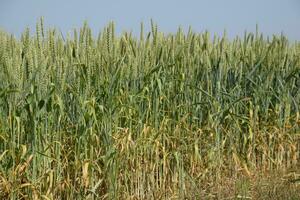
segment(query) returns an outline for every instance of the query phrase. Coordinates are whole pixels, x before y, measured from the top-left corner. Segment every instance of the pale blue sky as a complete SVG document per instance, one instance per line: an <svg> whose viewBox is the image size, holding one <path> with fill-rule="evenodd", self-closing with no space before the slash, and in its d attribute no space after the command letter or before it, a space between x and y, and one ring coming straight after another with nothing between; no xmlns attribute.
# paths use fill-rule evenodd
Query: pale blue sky
<svg viewBox="0 0 300 200"><path fill-rule="evenodd" d="M68 31L81 26L86 19L92 29L96 33L100 30L112 20L115 21L118 34L124 30L131 30L136 33L139 33L140 23L143 20L148 27L151 18L158 24L159 30L167 32L175 32L180 24L186 31L190 24L194 30L201 32L207 29L212 33L221 34L225 28L231 38L237 35L242 35L245 30L251 31L255 31L256 22L259 25L259 29L266 35L279 34L283 31L286 36L293 40L300 40L300 0L180 0L110 0L106 1L96 0L0 0L0 28L18 35L23 31L26 26L34 29L37 21L40 16L44 16L46 26L55 27L59 28L64 34Z"/></svg>

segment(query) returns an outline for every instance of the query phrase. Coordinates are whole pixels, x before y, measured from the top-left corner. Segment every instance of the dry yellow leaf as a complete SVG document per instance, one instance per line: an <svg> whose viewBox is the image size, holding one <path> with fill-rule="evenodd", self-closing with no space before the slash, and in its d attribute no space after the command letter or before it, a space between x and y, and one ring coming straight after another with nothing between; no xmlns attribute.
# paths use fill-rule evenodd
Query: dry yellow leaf
<svg viewBox="0 0 300 200"><path fill-rule="evenodd" d="M84 187L85 187L87 188L89 184L89 176L88 171L89 163L87 162L86 161L82 167L82 177L84 185Z"/></svg>

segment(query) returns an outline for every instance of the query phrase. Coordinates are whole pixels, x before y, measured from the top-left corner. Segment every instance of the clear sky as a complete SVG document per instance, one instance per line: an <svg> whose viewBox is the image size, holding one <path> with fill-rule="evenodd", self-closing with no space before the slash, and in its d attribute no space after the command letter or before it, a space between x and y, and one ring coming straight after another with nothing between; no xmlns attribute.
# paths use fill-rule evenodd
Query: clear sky
<svg viewBox="0 0 300 200"><path fill-rule="evenodd" d="M138 34L141 21L145 22L145 25L149 27L151 17L158 25L159 30L166 32L175 32L180 25L186 30L190 24L194 30L201 32L205 30L221 35L225 28L228 34L231 38L237 35L242 35L245 30L250 31L255 31L256 24L260 25L258 29L266 35L279 34L282 32L290 39L300 41L300 0L180 0L109 0L105 1L97 0L0 0L0 28L13 33L18 36L24 29L27 25L34 30L36 23L40 16L44 16L46 26L59 28L64 33L81 26L86 19L89 25L95 33L99 32L111 20L115 21L116 25L116 29L119 34L122 30L132 31Z"/></svg>

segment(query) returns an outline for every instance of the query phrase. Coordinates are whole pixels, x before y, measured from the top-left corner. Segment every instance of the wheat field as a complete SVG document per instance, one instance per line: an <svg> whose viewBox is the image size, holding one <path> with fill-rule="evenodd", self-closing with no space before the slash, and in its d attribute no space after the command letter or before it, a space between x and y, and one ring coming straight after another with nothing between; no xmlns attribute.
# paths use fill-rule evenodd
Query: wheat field
<svg viewBox="0 0 300 200"><path fill-rule="evenodd" d="M151 30L146 32L142 23L139 36L128 32L116 35L114 22L110 23L95 37L87 24L64 37L57 29L45 29L42 18L37 24L34 35L27 28L19 39L4 31L0 31L0 199L198 199L221 198L222 194L215 190L226 183L226 177L240 181L239 177L250 178L261 172L283 171L299 166L300 144L300 42L290 42L283 34L265 38L257 29L256 33L245 33L243 37L228 39L225 32L222 37L212 35L207 31L198 34L190 28L186 33L180 27L176 33L168 34L159 31L157 25L151 21ZM236 192L235 198L244 197Z"/></svg>

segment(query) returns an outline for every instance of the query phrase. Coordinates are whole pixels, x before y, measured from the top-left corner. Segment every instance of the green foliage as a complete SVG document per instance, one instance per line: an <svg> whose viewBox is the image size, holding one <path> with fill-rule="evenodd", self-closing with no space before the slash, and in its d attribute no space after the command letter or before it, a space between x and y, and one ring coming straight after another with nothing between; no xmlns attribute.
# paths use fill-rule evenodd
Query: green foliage
<svg viewBox="0 0 300 200"><path fill-rule="evenodd" d="M176 34L165 34L158 31L157 25L151 20L151 31L146 34L142 23L139 39L127 32L119 36L115 36L115 26L112 21L95 39L86 22L81 30L74 30L74 34L65 39L52 29L45 31L42 18L36 27L36 34L32 37L28 28L19 40L4 32L0 34L0 197L6 199L19 199L24 198L43 199L171 199L196 199L202 197L205 184L219 181L223 175L233 176L239 173L250 176L257 170L272 170L289 167L299 162L300 88L300 46L298 42L292 44L283 36L275 36L266 39L260 34L245 33L244 38L228 39L225 32L222 38L215 36L211 41L209 32L196 33L190 28L186 35L180 27Z"/></svg>

